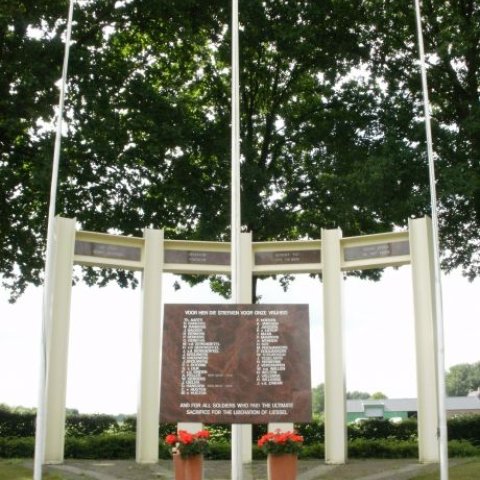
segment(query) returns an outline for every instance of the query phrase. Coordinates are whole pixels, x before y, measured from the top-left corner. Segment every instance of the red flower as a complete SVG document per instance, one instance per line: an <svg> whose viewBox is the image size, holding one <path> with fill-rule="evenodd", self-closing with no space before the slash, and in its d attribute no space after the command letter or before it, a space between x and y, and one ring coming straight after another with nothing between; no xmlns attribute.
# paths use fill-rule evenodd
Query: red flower
<svg viewBox="0 0 480 480"><path fill-rule="evenodd" d="M195 439L194 435L188 432L183 430L179 430L178 434L178 438L180 442L180 443L187 444L187 445L192 443Z"/></svg>
<svg viewBox="0 0 480 480"><path fill-rule="evenodd" d="M292 432L281 432L279 429L274 432L268 432L259 439L257 443L260 448L266 453L280 454L283 453L298 453L304 440L302 436Z"/></svg>
<svg viewBox="0 0 480 480"><path fill-rule="evenodd" d="M165 442L170 445L175 445L177 441L177 436L173 434L166 435Z"/></svg>
<svg viewBox="0 0 480 480"><path fill-rule="evenodd" d="M171 450L173 454L179 454L183 458L187 458L194 455L202 455L208 451L208 440L210 436L209 432L206 429L195 433L190 433L184 430L179 430L177 434L170 434L165 437L165 443L171 446Z"/></svg>

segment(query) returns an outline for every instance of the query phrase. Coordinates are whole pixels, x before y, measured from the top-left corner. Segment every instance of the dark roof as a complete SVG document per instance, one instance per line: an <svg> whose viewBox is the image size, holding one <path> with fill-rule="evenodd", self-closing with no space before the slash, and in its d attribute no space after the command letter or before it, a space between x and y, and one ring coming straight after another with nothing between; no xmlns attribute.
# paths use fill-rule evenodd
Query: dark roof
<svg viewBox="0 0 480 480"><path fill-rule="evenodd" d="M383 406L384 411L406 412L413 411L417 411L417 398L405 398L403 399L364 400L347 400L347 412L352 413L363 413L365 410L365 406ZM446 410L480 410L480 398L476 397L448 397L446 400Z"/></svg>

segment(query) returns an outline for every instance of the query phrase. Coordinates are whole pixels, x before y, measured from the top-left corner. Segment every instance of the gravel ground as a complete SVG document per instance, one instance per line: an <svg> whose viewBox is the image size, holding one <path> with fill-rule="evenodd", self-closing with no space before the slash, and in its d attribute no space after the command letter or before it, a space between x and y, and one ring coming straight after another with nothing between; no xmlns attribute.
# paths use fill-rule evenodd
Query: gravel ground
<svg viewBox="0 0 480 480"><path fill-rule="evenodd" d="M408 480L420 474L438 470L437 465L423 465L411 460L352 460L344 465L326 465L322 460L299 460L297 480ZM61 473L67 480L173 480L172 462L167 460L161 460L156 464L139 464L129 460L121 460L115 461L67 460L64 464L47 466L46 471ZM231 465L229 461L206 461L204 465L204 480L226 480L231 478ZM267 480L266 461L255 461L250 465L244 465L244 480ZM461 460L450 461L451 464L461 462Z"/></svg>

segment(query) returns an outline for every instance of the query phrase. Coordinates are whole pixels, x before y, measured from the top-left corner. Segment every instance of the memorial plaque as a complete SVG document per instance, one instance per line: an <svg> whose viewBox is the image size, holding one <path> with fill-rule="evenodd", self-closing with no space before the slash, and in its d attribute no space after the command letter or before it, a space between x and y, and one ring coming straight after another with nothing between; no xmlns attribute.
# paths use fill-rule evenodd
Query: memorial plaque
<svg viewBox="0 0 480 480"><path fill-rule="evenodd" d="M164 253L164 262L173 264L220 265L230 265L230 252L224 252L201 251L187 250L166 250Z"/></svg>
<svg viewBox="0 0 480 480"><path fill-rule="evenodd" d="M244 423L293 422L310 422L311 416L310 342L309 333L308 305L238 305L234 304L184 305L171 305L165 305L162 360L162 375L160 420L168 422Z"/></svg>
<svg viewBox="0 0 480 480"><path fill-rule="evenodd" d="M141 261L141 249L137 247L133 247L118 245L76 240L74 253L77 255L107 258L137 261Z"/></svg>
<svg viewBox="0 0 480 480"><path fill-rule="evenodd" d="M395 242L360 246L345 248L344 251L344 260L346 261L361 260L366 259L387 257L409 255L409 241L403 241L401 242Z"/></svg>
<svg viewBox="0 0 480 480"><path fill-rule="evenodd" d="M284 265L299 264L320 263L321 259L320 250L296 250L294 251L281 251L259 252L255 252L255 265Z"/></svg>

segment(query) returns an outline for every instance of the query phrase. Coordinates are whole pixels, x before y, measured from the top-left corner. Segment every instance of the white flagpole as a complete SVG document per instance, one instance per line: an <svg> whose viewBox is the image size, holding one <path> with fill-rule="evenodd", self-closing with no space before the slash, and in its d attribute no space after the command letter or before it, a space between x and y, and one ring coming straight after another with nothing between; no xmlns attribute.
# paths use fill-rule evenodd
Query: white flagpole
<svg viewBox="0 0 480 480"><path fill-rule="evenodd" d="M240 136L239 93L239 51L238 28L238 0L232 0L232 68L231 79L232 83L231 88L231 277L232 303L240 303L239 290L240 292L240 257L239 253L241 220L240 195ZM231 474L232 480L243 480L242 430L240 425L232 425L232 469Z"/></svg>
<svg viewBox="0 0 480 480"><path fill-rule="evenodd" d="M46 384L48 368L48 346L51 324L50 292L53 261L52 247L53 241L54 221L56 209L56 195L57 191L61 141L63 123L64 105L72 25L74 0L70 0L66 33L64 57L61 82L56 133L52 166L50 197L48 216L46 254L45 265L42 316L41 347L40 358L38 404L36 424L35 451L33 479L42 480L42 466L44 462L46 431Z"/></svg>
<svg viewBox="0 0 480 480"><path fill-rule="evenodd" d="M440 259L439 250L438 227L437 198L432 135L431 131L430 112L423 35L420 5L420 0L415 0L416 16L419 52L423 93L425 122L430 185L433 234L432 242L433 242L435 289L437 357L437 379L438 401L438 422L440 469L440 480L448 480L448 442L447 433L445 387L444 334L442 293Z"/></svg>

